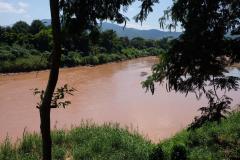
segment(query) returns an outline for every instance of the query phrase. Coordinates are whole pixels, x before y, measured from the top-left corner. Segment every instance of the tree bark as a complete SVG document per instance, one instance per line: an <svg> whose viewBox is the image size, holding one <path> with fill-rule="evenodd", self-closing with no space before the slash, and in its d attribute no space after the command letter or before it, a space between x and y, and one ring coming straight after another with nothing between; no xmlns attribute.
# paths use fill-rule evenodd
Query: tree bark
<svg viewBox="0 0 240 160"><path fill-rule="evenodd" d="M53 44L53 49L51 57L51 64L50 73L47 86L45 92L44 97L42 101L42 103L40 107L40 119L41 123L40 126L42 138L42 159L45 160L50 160L52 159L51 154L51 148L52 144L50 130L51 132L50 122L51 124L50 117L51 107L51 103L53 95L58 79L60 63L61 55L61 29L59 13L59 1L57 0L50 0L50 4L51 16L52 24Z"/></svg>

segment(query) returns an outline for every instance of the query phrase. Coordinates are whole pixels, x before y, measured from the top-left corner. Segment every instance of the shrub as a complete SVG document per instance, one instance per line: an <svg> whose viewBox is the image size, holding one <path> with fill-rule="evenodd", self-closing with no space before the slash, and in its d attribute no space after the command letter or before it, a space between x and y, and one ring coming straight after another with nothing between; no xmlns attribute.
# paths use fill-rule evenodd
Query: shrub
<svg viewBox="0 0 240 160"><path fill-rule="evenodd" d="M157 56L158 55L163 54L166 52L162 49L157 48L151 47L153 48L148 48L144 50L147 52L147 55Z"/></svg>
<svg viewBox="0 0 240 160"><path fill-rule="evenodd" d="M220 98L218 98L212 90L208 90L210 91L206 92L206 96L209 102L207 107L202 107L199 109L201 112L201 116L197 117L195 117L194 121L191 123L188 129L192 129L193 130L200 127L204 124L208 122L213 122L215 121L219 123L221 122L221 119L226 118L227 114L231 114L230 113L232 99L229 97L225 95ZM229 80L233 80L235 79L231 79Z"/></svg>
<svg viewBox="0 0 240 160"><path fill-rule="evenodd" d="M13 45L11 48L11 50L12 54L13 54L17 57L23 58L24 56L25 58L30 56L31 55L28 49L22 47L18 45Z"/></svg>
<svg viewBox="0 0 240 160"><path fill-rule="evenodd" d="M101 54L97 55L99 60L99 64L101 64L111 62L111 57L107 54Z"/></svg>
<svg viewBox="0 0 240 160"><path fill-rule="evenodd" d="M64 66L70 66L68 67L79 65L81 64L82 58L81 54L77 52L69 51L67 55L63 55L62 58L62 62Z"/></svg>
<svg viewBox="0 0 240 160"><path fill-rule="evenodd" d="M120 54L111 54L110 56L112 61L121 61L122 59Z"/></svg>
<svg viewBox="0 0 240 160"><path fill-rule="evenodd" d="M31 55L41 55L40 51L39 51L35 49L31 49L30 52Z"/></svg>
<svg viewBox="0 0 240 160"><path fill-rule="evenodd" d="M164 158L164 153L160 145L158 145L154 147L149 157L149 160L163 160Z"/></svg>
<svg viewBox="0 0 240 160"><path fill-rule="evenodd" d="M139 51L137 49L133 48L126 48L128 49L123 49L122 52L126 57L130 59L135 58L135 54Z"/></svg>
<svg viewBox="0 0 240 160"><path fill-rule="evenodd" d="M2 61L6 61L11 60L11 61L16 59L16 56L9 51L5 50L1 50L0 53L0 60Z"/></svg>
<svg viewBox="0 0 240 160"><path fill-rule="evenodd" d="M81 62L82 65L95 65L99 64L99 60L97 56L86 56L85 58L84 56Z"/></svg>
<svg viewBox="0 0 240 160"><path fill-rule="evenodd" d="M186 160L187 159L187 155L186 148L184 145L177 144L179 145L174 145L172 149L171 158L171 160Z"/></svg>

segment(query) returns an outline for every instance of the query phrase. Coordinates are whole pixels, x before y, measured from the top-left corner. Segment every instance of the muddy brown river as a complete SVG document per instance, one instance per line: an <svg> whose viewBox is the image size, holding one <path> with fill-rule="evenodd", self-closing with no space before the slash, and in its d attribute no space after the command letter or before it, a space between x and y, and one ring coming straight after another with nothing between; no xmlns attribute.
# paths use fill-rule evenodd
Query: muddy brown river
<svg viewBox="0 0 240 160"><path fill-rule="evenodd" d="M121 62L101 65L93 67L83 67L67 68L61 69L58 86L62 86L66 83L78 90L72 97L67 98L73 103L65 109L53 109L51 113L52 117L52 127L68 129L73 126L78 125L83 121L89 120L101 124L107 122L116 122L123 126L128 126L139 131L143 135L155 142L171 136L188 125L198 113L196 109L206 104L206 100L197 101L194 95L189 93L188 98L181 94L167 93L164 86L158 86L154 95L145 92L140 83L142 81L146 79L145 72L149 74L152 66L158 60L154 57L147 57ZM38 100L33 94L30 89L37 88L43 89L47 81L49 71L39 71L41 72L22 73L16 74L0 75L0 140L3 140L7 135L13 139L22 136L24 129L30 132L34 131L39 132L39 116L38 111L35 106ZM237 92L230 93L234 100L234 104L240 103L238 98L240 94Z"/></svg>

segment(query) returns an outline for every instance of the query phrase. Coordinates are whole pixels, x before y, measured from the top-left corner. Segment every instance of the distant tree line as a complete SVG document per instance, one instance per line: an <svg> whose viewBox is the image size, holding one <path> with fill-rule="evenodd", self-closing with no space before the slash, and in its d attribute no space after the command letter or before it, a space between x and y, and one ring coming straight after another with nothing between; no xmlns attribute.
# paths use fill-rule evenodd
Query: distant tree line
<svg viewBox="0 0 240 160"><path fill-rule="evenodd" d="M101 31L100 26L90 30L87 29L80 33L76 32L71 34L68 29L63 26L62 31L62 46L64 53L62 56L61 65L63 66L90 65L95 65L115 61L153 55L158 55L165 52L169 49L171 38L164 38L160 40L148 40L138 37L131 39L127 37L118 37L115 31L111 30ZM11 26L4 27L0 25L0 59L2 63L0 65L0 72L13 72L37 70L45 69L49 67L48 62L48 58L52 49L52 44L53 42L51 26L45 26L43 22L39 20L34 20L30 25L23 21L19 21Z"/></svg>

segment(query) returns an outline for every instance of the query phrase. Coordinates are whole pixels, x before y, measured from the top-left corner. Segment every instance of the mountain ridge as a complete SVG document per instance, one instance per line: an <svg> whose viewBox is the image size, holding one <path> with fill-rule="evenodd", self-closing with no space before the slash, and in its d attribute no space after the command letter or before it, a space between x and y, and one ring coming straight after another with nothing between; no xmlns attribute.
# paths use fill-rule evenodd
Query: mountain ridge
<svg viewBox="0 0 240 160"><path fill-rule="evenodd" d="M110 30L114 30L120 38L121 37L127 37L130 39L132 39L136 37L140 37L145 39L149 39L156 40L168 37L176 38L180 36L178 35L181 35L181 32L159 31L161 30L154 29L142 30L140 30L140 29L124 27L116 24L105 22L103 22L100 26L101 30L103 31ZM45 19L41 20L46 26L50 25L51 23L50 19Z"/></svg>

